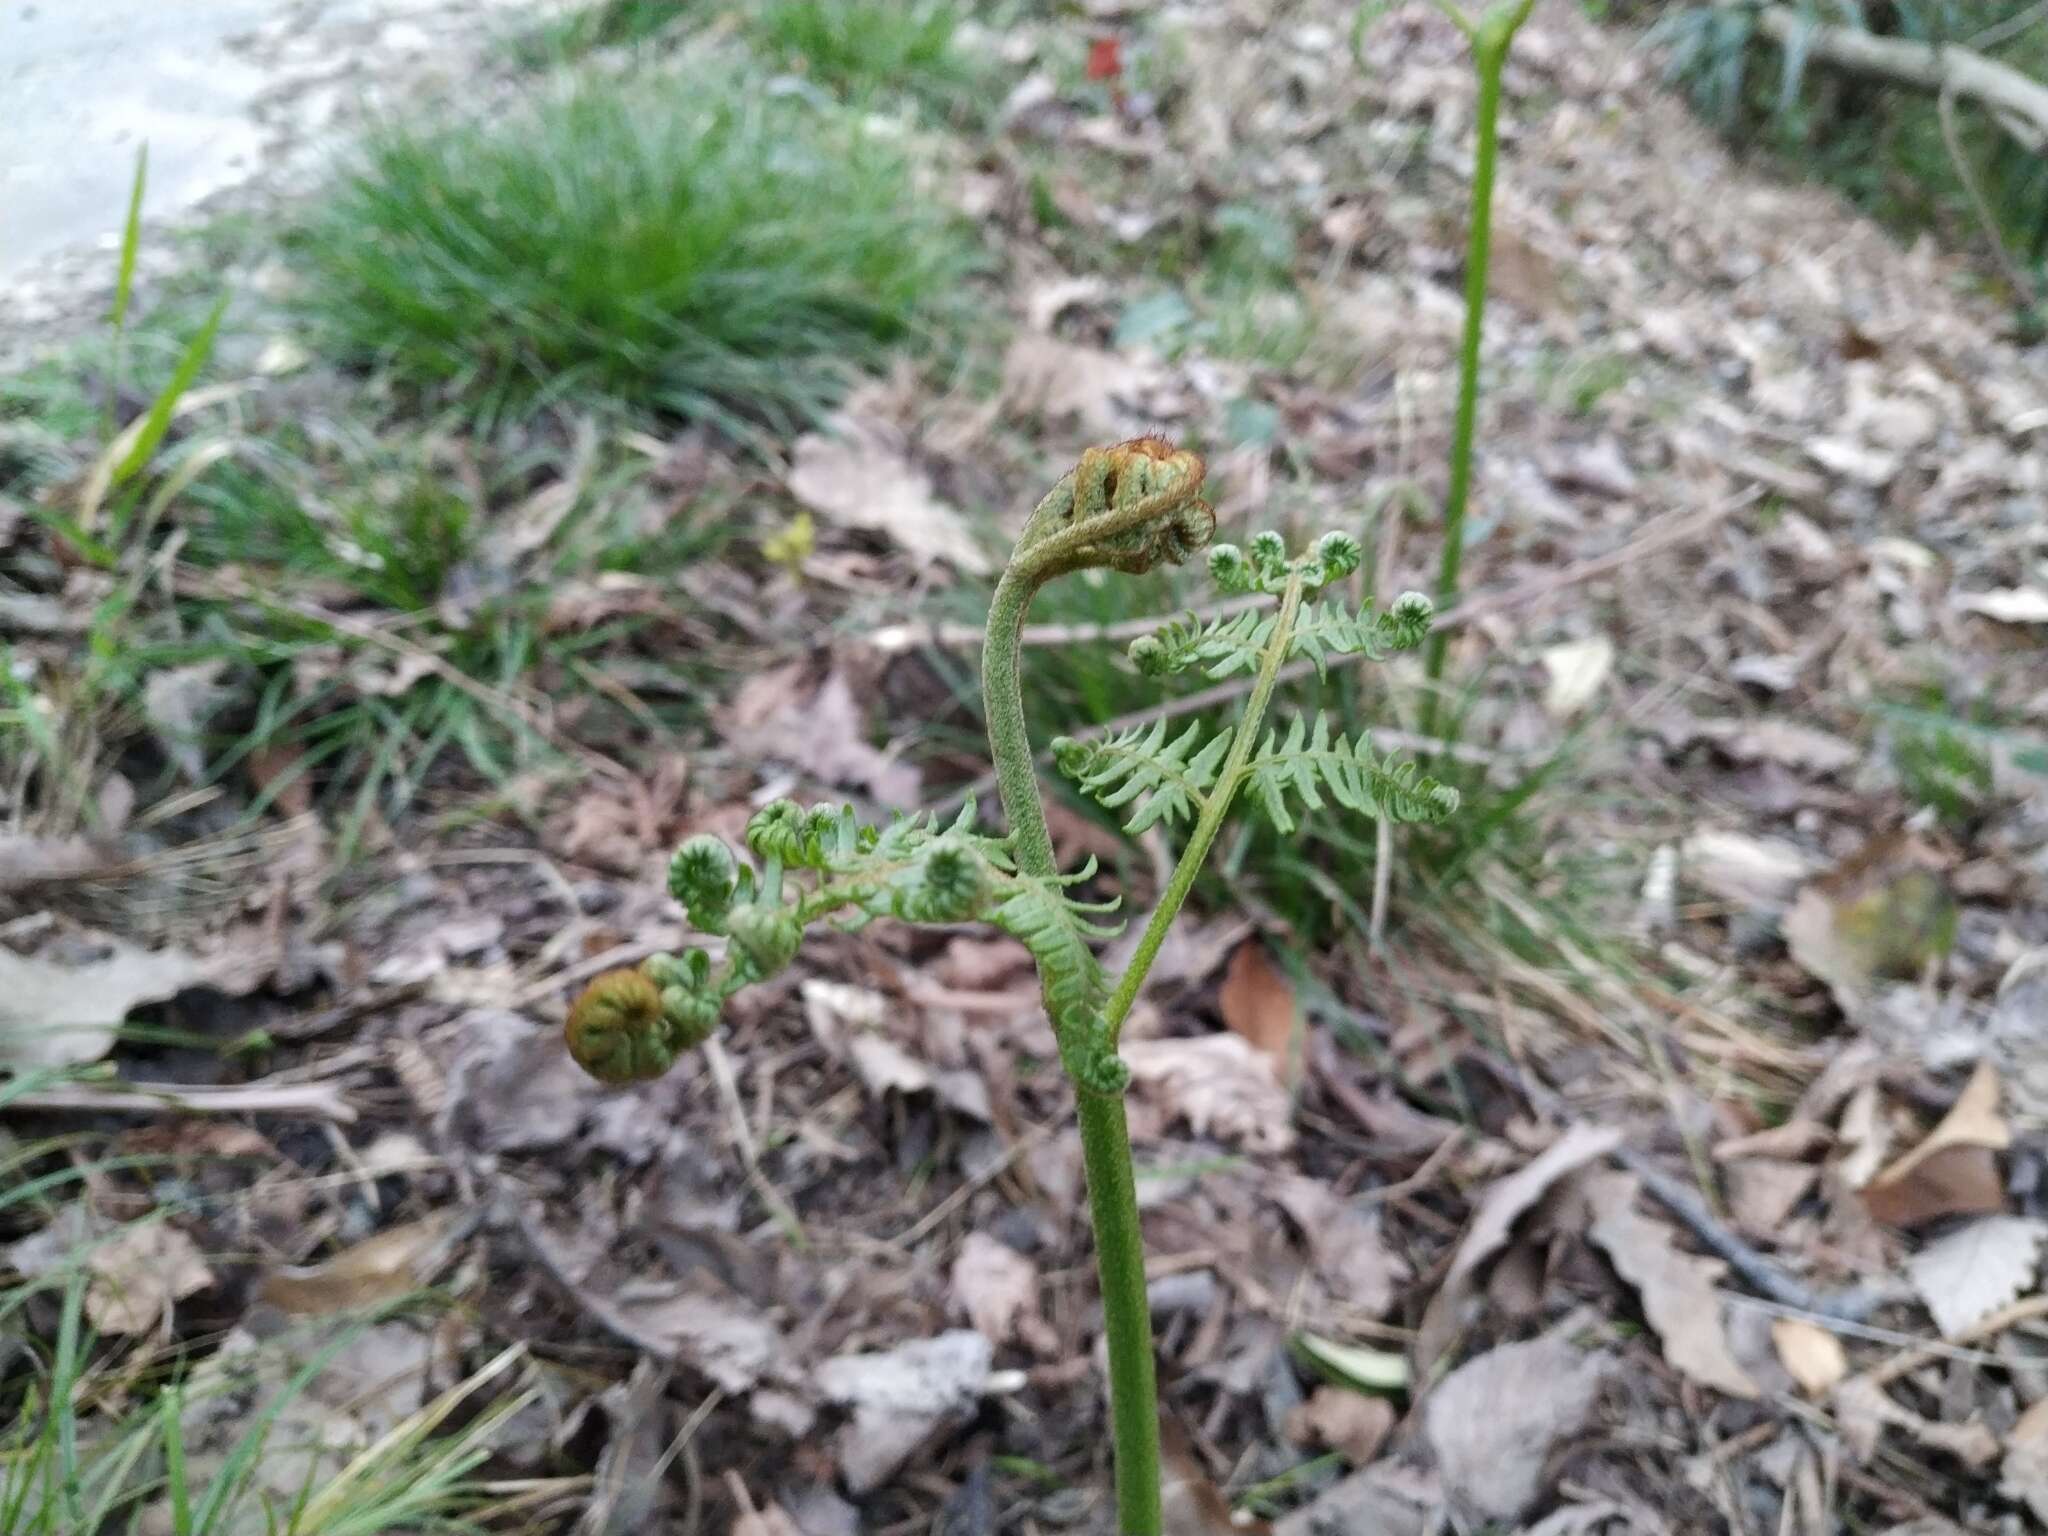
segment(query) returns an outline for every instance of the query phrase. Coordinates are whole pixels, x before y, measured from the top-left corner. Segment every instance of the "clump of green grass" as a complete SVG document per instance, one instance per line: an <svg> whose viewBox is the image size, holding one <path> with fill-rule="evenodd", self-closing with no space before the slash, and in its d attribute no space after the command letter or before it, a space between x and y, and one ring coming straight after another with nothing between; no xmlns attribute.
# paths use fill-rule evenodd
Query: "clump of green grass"
<svg viewBox="0 0 2048 1536"><path fill-rule="evenodd" d="M514 55L531 68L573 61L601 48L640 46L658 38L686 15L685 0L599 0L562 16L551 18L516 37Z"/></svg>
<svg viewBox="0 0 2048 1536"><path fill-rule="evenodd" d="M971 78L967 58L954 46L960 12L943 0L765 0L752 24L762 50L783 67L797 70L851 98L864 99L880 91L906 89L928 99L955 99Z"/></svg>
<svg viewBox="0 0 2048 1536"><path fill-rule="evenodd" d="M766 93L751 74L708 70L687 76L581 81L516 110L423 127L391 123L370 137L359 163L340 180L295 242L308 310L332 356L387 371L404 386L452 391L488 417L575 395L691 417L786 427L818 409L842 387L848 366L875 363L890 346L925 332L971 263L973 250L956 224L915 191L910 163L847 111Z"/></svg>

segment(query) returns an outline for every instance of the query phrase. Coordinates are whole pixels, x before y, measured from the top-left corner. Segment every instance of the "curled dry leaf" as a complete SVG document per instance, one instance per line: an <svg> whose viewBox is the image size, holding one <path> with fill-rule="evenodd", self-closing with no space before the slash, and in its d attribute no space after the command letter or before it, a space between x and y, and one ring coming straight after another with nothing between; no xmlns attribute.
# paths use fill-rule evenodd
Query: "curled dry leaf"
<svg viewBox="0 0 2048 1536"><path fill-rule="evenodd" d="M1475 1272L1505 1246L1518 1219L1535 1205L1556 1182L1617 1148L1623 1139L1619 1129L1578 1123L1568 1128L1550 1148L1513 1175L1496 1183L1482 1199L1441 1286L1426 1311L1415 1345L1418 1373L1426 1373L1462 1326L1461 1312Z"/></svg>
<svg viewBox="0 0 2048 1536"><path fill-rule="evenodd" d="M1502 1346L1474 1358L1447 1377L1428 1398L1424 1412L1424 1433L1437 1458L1448 1500L1467 1520L1512 1522L1527 1512L1548 1486L1550 1453L1563 1440L1579 1432L1590 1420L1613 1361L1602 1353L1583 1353L1555 1335L1533 1341Z"/></svg>
<svg viewBox="0 0 2048 1536"><path fill-rule="evenodd" d="M1286 1073L1295 1031L1298 1011L1292 982L1272 963L1263 945L1254 939L1238 946L1231 956L1218 997L1218 1009L1226 1025L1266 1055L1280 1073Z"/></svg>
<svg viewBox="0 0 2048 1536"><path fill-rule="evenodd" d="M1846 1351L1833 1333L1811 1322L1794 1318L1780 1318L1773 1321L1771 1335L1775 1351L1782 1365L1802 1391L1815 1398L1825 1396L1846 1376L1848 1367Z"/></svg>
<svg viewBox="0 0 2048 1536"><path fill-rule="evenodd" d="M1223 1033L1193 1037L1134 1041L1122 1048L1131 1071L1133 1089L1157 1100L1172 1118L1184 1120L1196 1135L1206 1135L1259 1152L1281 1152L1293 1145L1292 1105L1269 1059L1236 1034Z"/></svg>
<svg viewBox="0 0 2048 1536"><path fill-rule="evenodd" d="M445 1212L386 1230L347 1248L322 1263L308 1266L279 1266L263 1280L259 1299L294 1316L324 1316L397 1298L425 1284L453 1254L453 1246L443 1242L453 1224L453 1213Z"/></svg>
<svg viewBox="0 0 2048 1536"><path fill-rule="evenodd" d="M1715 1284L1728 1267L1723 1261L1680 1251L1671 1228L1641 1214L1634 1206L1640 1182L1634 1175L1610 1171L1584 1181L1595 1218L1589 1232L1590 1240L1606 1252L1621 1277L1638 1291L1645 1316L1662 1341L1665 1360L1688 1378L1731 1396L1752 1400L1760 1395L1757 1385L1736 1361L1724 1327L1722 1294Z"/></svg>
<svg viewBox="0 0 2048 1536"><path fill-rule="evenodd" d="M1915 1227L1941 1216L1998 1213L2005 1209L2005 1195L1996 1154L2010 1145L2012 1135L2001 1111L2002 1087L1995 1069L1987 1062L1978 1067L1946 1116L1922 1141L1870 1180L1860 1193L1873 1218L1898 1227Z"/></svg>
<svg viewBox="0 0 2048 1536"><path fill-rule="evenodd" d="M826 1399L849 1406L853 1415L834 1443L847 1488L860 1495L881 1486L944 1426L971 1414L986 1385L992 1358L991 1344L978 1332L960 1330L906 1343L891 1350L833 1357L817 1368L816 1384Z"/></svg>
<svg viewBox="0 0 2048 1536"><path fill-rule="evenodd" d="M1986 1317L2016 1300L2035 1277L2048 1222L1997 1214L1973 1222L1933 1242L1910 1260L1906 1271L1944 1338L1957 1339Z"/></svg>

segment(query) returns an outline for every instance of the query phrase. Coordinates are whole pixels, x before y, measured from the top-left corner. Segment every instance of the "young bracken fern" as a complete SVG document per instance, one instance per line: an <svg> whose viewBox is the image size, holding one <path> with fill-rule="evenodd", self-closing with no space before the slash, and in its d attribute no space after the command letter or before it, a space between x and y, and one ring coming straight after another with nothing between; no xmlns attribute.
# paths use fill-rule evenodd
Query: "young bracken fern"
<svg viewBox="0 0 2048 1536"><path fill-rule="evenodd" d="M1024 720L1018 661L1022 623L1035 592L1058 576L1095 568L1141 573L1209 547L1215 517L1201 497L1203 460L1153 437L1088 451L1031 514L992 601L982 672L988 728L1008 834L979 833L972 803L946 825L926 816L864 826L850 808L775 801L745 827L746 859L712 836L685 841L670 865L670 889L698 930L725 939L720 954L696 948L597 979L569 1013L569 1049L589 1072L610 1083L657 1076L714 1031L726 997L789 966L809 924L856 925L876 917L931 923L987 922L1020 940L1034 957L1062 1063L1075 1086L1104 1301L1120 1527L1125 1536L1161 1536L1159 1436L1150 1325L1123 1092L1130 1076L1118 1052L1119 1031L1237 795L1245 792L1284 833L1295 828L1295 804L1315 811L1325 804L1396 821L1438 821L1456 810L1456 792L1373 755L1363 732L1347 736L1322 715L1269 728L1265 720L1280 670L1290 659L1354 653L1376 658L1420 645L1429 629L1430 601L1411 593L1380 614L1316 602L1317 593L1358 568L1361 549L1348 534L1328 533L1306 554L1290 559L1277 533L1208 549L1209 570L1224 596L1272 598L1271 603L1208 623L1182 620L1132 644L1132 662L1151 675L1198 667L1210 677L1252 676L1240 720L1205 739L1198 725L1169 738L1164 725L1086 742L1061 737L1053 746L1059 767L1108 807L1129 811L1128 830L1190 825L1184 849L1123 974L1111 981L1093 946L1118 931L1103 919L1116 905L1076 899L1095 864L1065 875L1057 870Z"/></svg>

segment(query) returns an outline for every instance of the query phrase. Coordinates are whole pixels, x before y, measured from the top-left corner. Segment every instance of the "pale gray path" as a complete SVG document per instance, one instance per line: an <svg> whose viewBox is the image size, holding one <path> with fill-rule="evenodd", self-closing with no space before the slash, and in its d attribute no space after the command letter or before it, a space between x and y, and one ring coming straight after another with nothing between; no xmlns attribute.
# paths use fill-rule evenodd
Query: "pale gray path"
<svg viewBox="0 0 2048 1536"><path fill-rule="evenodd" d="M572 0L0 0L0 330L64 322L84 294L107 285L139 148L146 141L150 158L144 221L151 235L224 191L285 186L342 140L356 107L424 104L476 84L476 67L513 19L569 4ZM145 239L145 265L166 255L162 241Z"/></svg>
<svg viewBox="0 0 2048 1536"><path fill-rule="evenodd" d="M256 173L264 140L250 108L270 79L266 71L227 45L230 39L293 9L297 0L0 0L0 258L0 278L67 247L116 237L121 224L137 145L147 140L152 161L146 213L162 218Z"/></svg>

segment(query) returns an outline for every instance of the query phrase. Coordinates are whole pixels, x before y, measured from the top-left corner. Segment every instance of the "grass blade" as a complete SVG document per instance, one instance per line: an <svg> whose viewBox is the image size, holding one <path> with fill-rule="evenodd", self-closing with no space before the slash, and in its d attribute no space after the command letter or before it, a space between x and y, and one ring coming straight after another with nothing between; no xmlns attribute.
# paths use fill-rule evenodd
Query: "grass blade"
<svg viewBox="0 0 2048 1536"><path fill-rule="evenodd" d="M142 429L113 470L112 483L118 485L135 475L146 465L167 432L172 415L179 401L195 380L211 354L228 300L223 296L214 306L207 319L185 348L171 378L144 418Z"/></svg>
<svg viewBox="0 0 2048 1536"><path fill-rule="evenodd" d="M133 287L133 282L139 249L141 214L147 178L148 147L146 141L138 150L134 177L124 227L110 323L118 334L124 327Z"/></svg>

